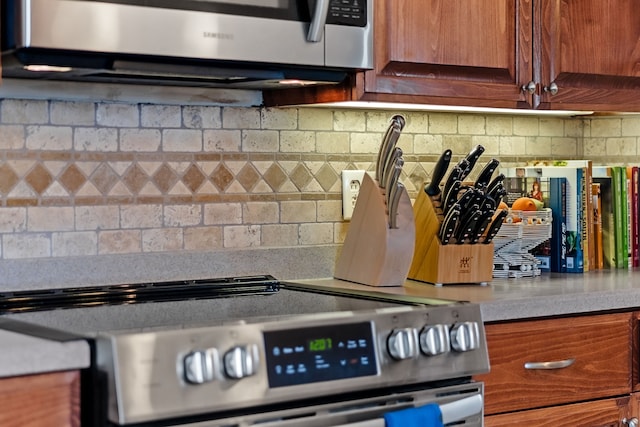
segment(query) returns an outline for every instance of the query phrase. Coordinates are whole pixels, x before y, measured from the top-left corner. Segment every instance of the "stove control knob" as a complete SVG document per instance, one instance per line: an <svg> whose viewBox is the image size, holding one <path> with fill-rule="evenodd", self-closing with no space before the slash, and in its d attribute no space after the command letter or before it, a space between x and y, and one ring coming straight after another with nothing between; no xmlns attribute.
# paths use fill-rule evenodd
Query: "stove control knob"
<svg viewBox="0 0 640 427"><path fill-rule="evenodd" d="M184 359L184 376L186 381L192 384L201 384L213 381L214 377L214 360L215 352L214 348L209 350L196 350L186 355Z"/></svg>
<svg viewBox="0 0 640 427"><path fill-rule="evenodd" d="M420 348L422 352L428 356L433 356L449 352L450 348L449 329L447 325L437 324L439 325L428 326L423 329L419 337Z"/></svg>
<svg viewBox="0 0 640 427"><path fill-rule="evenodd" d="M400 360L408 359L418 355L417 333L414 328L405 328L392 331L387 340L387 346L389 354L395 359Z"/></svg>
<svg viewBox="0 0 640 427"><path fill-rule="evenodd" d="M477 322L464 322L455 325L452 327L450 336L451 338L451 345L453 349L459 352L464 352L478 349L480 345L479 340L479 328Z"/></svg>
<svg viewBox="0 0 640 427"><path fill-rule="evenodd" d="M234 379L239 379L256 374L257 366L259 362L258 346L254 344L255 345L238 346L231 349L224 356L224 368L227 376Z"/></svg>

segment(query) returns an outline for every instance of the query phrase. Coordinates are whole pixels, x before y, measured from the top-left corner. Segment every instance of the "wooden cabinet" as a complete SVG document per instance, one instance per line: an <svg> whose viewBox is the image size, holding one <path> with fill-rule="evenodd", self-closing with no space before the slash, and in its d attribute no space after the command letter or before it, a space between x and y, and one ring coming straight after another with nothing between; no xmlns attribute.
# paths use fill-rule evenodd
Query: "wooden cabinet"
<svg viewBox="0 0 640 427"><path fill-rule="evenodd" d="M620 0L615 2L555 0L375 0L375 69L358 74L342 86L265 92L264 98L266 105L345 101L376 101L449 105L520 108L640 111L640 15L633 0Z"/></svg>
<svg viewBox="0 0 640 427"><path fill-rule="evenodd" d="M555 426L560 425L601 426L619 426L622 419L631 415L632 369L632 332L635 322L631 313L622 313L539 320L485 325L491 365L491 373L475 378L485 383L485 426L490 427L517 425Z"/></svg>
<svg viewBox="0 0 640 427"><path fill-rule="evenodd" d="M0 379L0 426L7 427L80 427L80 374L77 370L68 372L50 373L37 375L23 376Z"/></svg>

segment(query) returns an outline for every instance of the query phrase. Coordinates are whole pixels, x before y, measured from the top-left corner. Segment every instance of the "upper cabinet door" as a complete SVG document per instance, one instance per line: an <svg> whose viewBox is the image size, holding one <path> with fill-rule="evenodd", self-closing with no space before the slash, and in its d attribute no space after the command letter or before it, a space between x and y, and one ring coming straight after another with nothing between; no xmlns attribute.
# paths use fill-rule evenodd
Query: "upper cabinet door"
<svg viewBox="0 0 640 427"><path fill-rule="evenodd" d="M541 108L594 110L599 111L640 111L640 5L637 0L617 0L612 2L600 0L536 0L536 26L540 55L540 73L536 80L540 83Z"/></svg>
<svg viewBox="0 0 640 427"><path fill-rule="evenodd" d="M375 100L444 104L510 107L531 107L532 96L521 88L533 80L532 49L532 0L380 0L375 3L375 70L365 73L364 99Z"/></svg>

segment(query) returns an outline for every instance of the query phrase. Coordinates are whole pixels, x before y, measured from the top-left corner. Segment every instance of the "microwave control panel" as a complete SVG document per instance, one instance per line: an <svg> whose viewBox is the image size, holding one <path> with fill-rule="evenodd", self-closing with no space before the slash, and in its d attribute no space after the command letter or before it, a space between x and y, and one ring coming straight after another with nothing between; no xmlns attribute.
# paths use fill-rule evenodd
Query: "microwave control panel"
<svg viewBox="0 0 640 427"><path fill-rule="evenodd" d="M330 24L365 27L367 24L367 0L330 0L329 10L326 23Z"/></svg>

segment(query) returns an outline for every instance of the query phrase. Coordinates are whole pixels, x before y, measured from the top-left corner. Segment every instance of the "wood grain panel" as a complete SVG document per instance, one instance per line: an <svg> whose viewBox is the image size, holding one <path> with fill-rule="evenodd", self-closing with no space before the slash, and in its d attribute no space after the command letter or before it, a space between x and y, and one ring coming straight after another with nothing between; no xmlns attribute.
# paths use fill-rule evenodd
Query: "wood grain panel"
<svg viewBox="0 0 640 427"><path fill-rule="evenodd" d="M80 375L78 371L65 372L15 377L0 380L0 427L80 427Z"/></svg>
<svg viewBox="0 0 640 427"><path fill-rule="evenodd" d="M628 404L630 397L616 399L609 399L592 402L560 406L549 408L506 414L485 417L484 422L485 427L503 427L524 426L547 427L569 426L576 427L619 427L622 419L628 416L629 409Z"/></svg>
<svg viewBox="0 0 640 427"><path fill-rule="evenodd" d="M476 378L485 382L485 413L490 414L548 406L627 394L631 393L631 315L627 313L520 322L486 325L486 332L491 364L491 373ZM574 358L576 362L564 369L546 370L528 370L523 367L526 362L559 361Z"/></svg>

